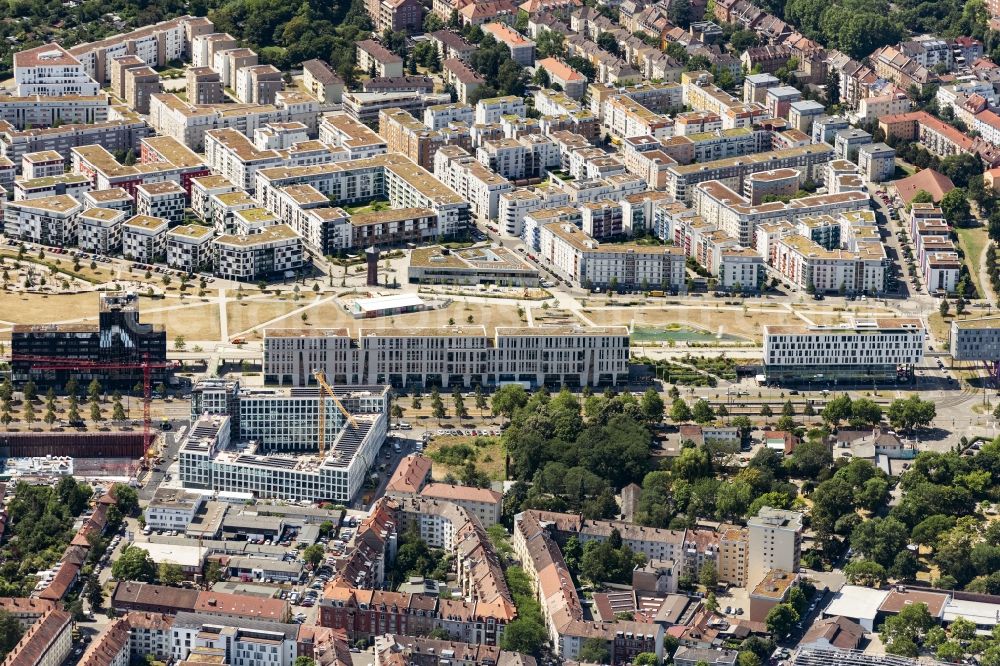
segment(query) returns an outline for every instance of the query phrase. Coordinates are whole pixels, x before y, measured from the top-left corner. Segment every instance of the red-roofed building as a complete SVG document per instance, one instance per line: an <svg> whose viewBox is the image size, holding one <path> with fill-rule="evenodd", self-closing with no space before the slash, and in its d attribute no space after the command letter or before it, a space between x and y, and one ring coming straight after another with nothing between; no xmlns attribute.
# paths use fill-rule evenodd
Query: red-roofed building
<svg viewBox="0 0 1000 666"><path fill-rule="evenodd" d="M431 483L421 490L420 496L429 499L449 501L461 507L474 516L487 528L500 521L502 505L502 495L498 492L489 489L438 483Z"/></svg>
<svg viewBox="0 0 1000 666"><path fill-rule="evenodd" d="M910 203L919 191L925 191L929 193L935 203L940 201L945 195L955 187L951 180L946 176L932 169L924 169L909 177L893 182L898 194L904 203Z"/></svg>
<svg viewBox="0 0 1000 666"><path fill-rule="evenodd" d="M576 99L582 99L586 91L587 79L584 75L561 61L553 57L548 57L538 62L538 66L542 67L549 76L550 83L558 84L569 97Z"/></svg>
<svg viewBox="0 0 1000 666"><path fill-rule="evenodd" d="M410 496L417 495L431 479L432 463L431 459L419 454L410 454L402 459L388 483L385 490L386 496Z"/></svg>

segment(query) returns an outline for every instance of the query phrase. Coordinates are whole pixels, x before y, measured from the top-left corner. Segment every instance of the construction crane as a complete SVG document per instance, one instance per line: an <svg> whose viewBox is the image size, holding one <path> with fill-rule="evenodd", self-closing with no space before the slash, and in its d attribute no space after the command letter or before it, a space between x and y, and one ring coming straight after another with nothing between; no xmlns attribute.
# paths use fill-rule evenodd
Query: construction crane
<svg viewBox="0 0 1000 666"><path fill-rule="evenodd" d="M174 366L173 362L151 361L147 352L141 361L98 361L20 354L12 354L11 359L11 364L22 362L31 363L31 370L77 371L82 370L141 370L143 375L143 464L147 466L152 443L151 430L151 374L153 369L163 369Z"/></svg>
<svg viewBox="0 0 1000 666"><path fill-rule="evenodd" d="M313 375L317 382L319 387L318 433L317 434L318 454L321 459L325 450L325 443L326 409L325 400L328 395L343 414L347 422L358 429L358 423L351 413L344 406L326 380L325 373L320 370L315 370Z"/></svg>

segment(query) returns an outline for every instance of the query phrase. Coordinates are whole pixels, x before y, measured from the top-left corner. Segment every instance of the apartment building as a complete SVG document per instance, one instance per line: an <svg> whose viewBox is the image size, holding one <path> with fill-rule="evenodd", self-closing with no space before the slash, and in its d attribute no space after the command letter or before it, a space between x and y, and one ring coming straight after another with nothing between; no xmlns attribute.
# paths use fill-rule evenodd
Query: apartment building
<svg viewBox="0 0 1000 666"><path fill-rule="evenodd" d="M547 208L563 207L569 204L569 195L556 186L544 184L528 189L516 189L501 194L498 203L498 219L505 234L515 237L521 237L523 232L523 225L525 217L532 212Z"/></svg>
<svg viewBox="0 0 1000 666"><path fill-rule="evenodd" d="M350 203L375 199L388 199L392 208L431 209L437 216L437 235L450 237L465 229L469 219L469 203L426 171L404 156L395 154L387 154L365 159L304 167L264 169L257 173L256 198L267 210L278 214L279 190L287 185L307 184L337 203Z"/></svg>
<svg viewBox="0 0 1000 666"><path fill-rule="evenodd" d="M237 48L239 45L236 39L229 34L211 31L194 37L191 42L191 60L194 68L213 68L215 53Z"/></svg>
<svg viewBox="0 0 1000 666"><path fill-rule="evenodd" d="M378 42L368 39L356 43L357 57L357 66L371 75L381 77L398 77L403 76L403 59L391 52Z"/></svg>
<svg viewBox="0 0 1000 666"><path fill-rule="evenodd" d="M279 224L250 235L222 235L213 239L214 252L217 256L216 274L220 277L239 281L252 282L277 274L296 271L304 265L302 238L287 224Z"/></svg>
<svg viewBox="0 0 1000 666"><path fill-rule="evenodd" d="M14 200L34 199L59 195L68 195L73 196L79 200L82 194L90 190L92 186L89 179L77 174L68 173L59 175L30 179L19 179L14 182Z"/></svg>
<svg viewBox="0 0 1000 666"><path fill-rule="evenodd" d="M220 75L209 67L191 67L186 74L186 97L194 104L200 105L219 104L225 102L224 88Z"/></svg>
<svg viewBox="0 0 1000 666"><path fill-rule="evenodd" d="M56 97L69 96L97 96L100 92L100 85L87 73L79 60L58 44L50 43L41 46L15 53L13 57L13 66L16 95L21 96L39 95Z"/></svg>
<svg viewBox="0 0 1000 666"><path fill-rule="evenodd" d="M75 244L77 236L77 218L83 207L75 197L67 195L56 195L41 198L10 202L4 206L4 232L8 237L49 246L67 247Z"/></svg>
<svg viewBox="0 0 1000 666"><path fill-rule="evenodd" d="M341 104L345 84L342 78L323 60L314 59L302 62L303 72L303 85L309 92L321 102L329 104Z"/></svg>
<svg viewBox="0 0 1000 666"><path fill-rule="evenodd" d="M175 489L162 488L157 490L143 512L146 526L153 530L173 530L181 533L185 532L206 500L205 494Z"/></svg>
<svg viewBox="0 0 1000 666"><path fill-rule="evenodd" d="M772 569L788 572L797 572L800 566L803 517L799 512L777 509L770 507L762 507L757 516L747 519L748 546L747 553L747 585L758 585Z"/></svg>
<svg viewBox="0 0 1000 666"><path fill-rule="evenodd" d="M219 73L223 84L228 87L235 87L237 72L244 68L259 65L259 55L250 48L230 48L232 49L219 50L214 53L211 67Z"/></svg>
<svg viewBox="0 0 1000 666"><path fill-rule="evenodd" d="M230 662L259 664L263 666L292 666L297 656L297 643L298 625L260 620L241 620L237 623L221 621L217 617L199 613L180 612L174 617L170 631L171 657L177 662L202 660L199 655L209 658L224 652Z"/></svg>
<svg viewBox="0 0 1000 666"><path fill-rule="evenodd" d="M856 118L863 123L871 123L885 116L908 113L911 108L912 104L907 96L901 93L896 93L862 98L858 103Z"/></svg>
<svg viewBox="0 0 1000 666"><path fill-rule="evenodd" d="M1000 317L981 317L976 319L954 320L951 325L950 342L950 352L955 360L968 361L990 361L995 362L1000 359Z"/></svg>
<svg viewBox="0 0 1000 666"><path fill-rule="evenodd" d="M258 64L241 68L235 72L235 91L237 100L246 104L256 104L265 105L274 104L277 93L284 88L284 82L281 71L269 64L262 65Z"/></svg>
<svg viewBox="0 0 1000 666"><path fill-rule="evenodd" d="M461 147L456 145L442 148L436 152L434 160L434 174L436 178L470 202L472 214L479 219L494 220L498 219L500 198L506 193L513 191L513 186L507 179L484 166Z"/></svg>
<svg viewBox="0 0 1000 666"><path fill-rule="evenodd" d="M129 69L146 67L146 63L142 59L135 55L124 55L113 58L110 62L110 69L111 91L119 100L125 100L126 95L125 74Z"/></svg>
<svg viewBox="0 0 1000 666"><path fill-rule="evenodd" d="M793 233L777 241L774 247L773 267L797 288L804 291L813 291L817 293L837 293L844 289L847 293L878 294L885 291L888 262L883 245L878 241L853 244L853 249L827 249L807 237Z"/></svg>
<svg viewBox="0 0 1000 666"><path fill-rule="evenodd" d="M93 190L83 194L82 199L85 208L104 208L122 211L131 215L133 208L134 199L123 188L112 188L104 190Z"/></svg>
<svg viewBox="0 0 1000 666"><path fill-rule="evenodd" d="M0 154L18 164L24 154L33 152L52 151L68 155L72 149L83 146L96 145L104 146L109 150L119 151L138 150L142 139L153 136L154 132L138 115L128 112L119 119L60 125L54 119L50 122L59 126L37 129L16 130L15 126L5 121L0 121ZM31 123L25 122L25 127Z"/></svg>
<svg viewBox="0 0 1000 666"><path fill-rule="evenodd" d="M24 632L2 662L8 666L30 665L35 666L60 666L70 656L73 646L72 632L74 625L73 616L69 613L59 609L50 609L28 628Z"/></svg>
<svg viewBox="0 0 1000 666"><path fill-rule="evenodd" d="M122 243L122 229L124 222L129 215L126 211L109 208L93 207L82 210L77 218L79 246L82 250L102 255L112 255L120 252Z"/></svg>
<svg viewBox="0 0 1000 666"><path fill-rule="evenodd" d="M166 233L166 262L171 267L190 272L212 271L215 263L214 253L215 247L212 242L214 232L213 227L188 224L174 227Z"/></svg>
<svg viewBox="0 0 1000 666"><path fill-rule="evenodd" d="M561 164L561 156L557 145L550 138L535 134L527 134L517 139L509 138L502 138L484 141L476 150L476 155L481 164L502 177L513 180L530 180L542 178L549 169L557 169Z"/></svg>
<svg viewBox="0 0 1000 666"><path fill-rule="evenodd" d="M451 102L450 96L446 93L390 92L345 92L343 96L343 106L347 116L354 120L373 128L378 126L380 111L387 109L397 108L408 112L417 117L422 116L427 107Z"/></svg>
<svg viewBox="0 0 1000 666"><path fill-rule="evenodd" d="M438 30L428 35L428 39L437 47L439 53L439 57L442 62L451 58L456 58L465 61L476 51L477 47L469 43L460 35L454 32L447 30Z"/></svg>
<svg viewBox="0 0 1000 666"><path fill-rule="evenodd" d="M209 174L209 170L198 155L169 137L149 137L142 140L140 147L140 161L133 165L122 165L107 149L99 145L89 145L72 148L70 152L74 172L89 177L97 190L107 190L119 187L134 196L139 185L170 180L178 182L186 188L193 178Z"/></svg>
<svg viewBox="0 0 1000 666"><path fill-rule="evenodd" d="M655 247L630 244L613 244L603 245L572 224L564 222L553 222L542 225L540 235L540 253L563 275L584 288L617 289L632 291L644 288L657 288L676 292L684 288L686 276L684 270L685 257L682 248L672 247Z"/></svg>
<svg viewBox="0 0 1000 666"><path fill-rule="evenodd" d="M183 186L176 182L168 180L166 181L140 184L136 188L136 201L137 215L166 219L172 224L179 224L183 221L187 200L187 192Z"/></svg>
<svg viewBox="0 0 1000 666"><path fill-rule="evenodd" d="M112 110L117 115L129 115L123 107L111 107L109 98L105 95L100 94L91 96L73 95L65 96L37 95L0 97L0 121L10 125L12 129L23 130L29 127L36 129L50 128L54 125L103 123L107 121Z"/></svg>
<svg viewBox="0 0 1000 666"><path fill-rule="evenodd" d="M510 51L511 59L518 64L524 66L530 66L534 64L535 58L535 43L528 39L506 24L498 22L492 22L481 25L483 32L493 36L497 42L505 45Z"/></svg>
<svg viewBox="0 0 1000 666"><path fill-rule="evenodd" d="M363 159L385 153L387 149L386 141L366 125L346 115L331 115L324 116L319 126L319 140L323 143L347 151L347 160Z"/></svg>
<svg viewBox="0 0 1000 666"><path fill-rule="evenodd" d="M459 102L467 104L477 90L487 81L477 73L462 60L455 58L450 58L443 61L442 69L446 83L454 87Z"/></svg>
<svg viewBox="0 0 1000 666"><path fill-rule="evenodd" d="M125 93L124 100L129 107L139 113L145 114L149 113L150 101L152 95L160 92L160 81L158 73L153 69L147 66L133 68L129 68L124 73Z"/></svg>
<svg viewBox="0 0 1000 666"><path fill-rule="evenodd" d="M125 221L122 227L123 254L126 259L143 263L156 263L162 260L165 255L166 243L166 235L170 222L166 219L141 215L136 215Z"/></svg>
<svg viewBox="0 0 1000 666"><path fill-rule="evenodd" d="M858 151L858 165L868 181L878 183L893 179L895 171L895 150L886 144L881 142L862 145Z"/></svg>
<svg viewBox="0 0 1000 666"><path fill-rule="evenodd" d="M823 144L777 151L773 151L688 165L671 165L666 168L665 191L676 199L690 203L692 198L695 185L711 180L719 180L731 187L741 188L744 179L751 173L789 168L799 169L805 177L818 182L823 182L822 168L833 158L834 152L833 147Z"/></svg>
<svg viewBox="0 0 1000 666"><path fill-rule="evenodd" d="M544 69L549 78L550 83L558 84L566 95L573 99L582 100L586 91L587 78L582 74L563 62L552 57L548 57L539 61L538 66Z"/></svg>
<svg viewBox="0 0 1000 666"><path fill-rule="evenodd" d="M255 130L266 125L276 123L303 123L311 134L316 131L319 112L319 103L315 98L296 90L283 90L275 94L274 104L240 106L237 110L226 104L217 105L197 106L189 101L185 101L173 94L163 93L154 95L151 100L149 121L158 134L172 138L191 149L200 151L204 149L204 134L214 129L233 128L248 136L252 136Z"/></svg>
<svg viewBox="0 0 1000 666"><path fill-rule="evenodd" d="M495 285L521 287L537 287L539 280L538 271L523 260L515 253L503 247L477 248L452 250L439 246L413 249L408 270L408 281L412 283L431 284Z"/></svg>
<svg viewBox="0 0 1000 666"><path fill-rule="evenodd" d="M313 383L312 371L321 367L330 381L339 384L365 384L377 380L397 386L495 386L508 381L523 381L535 386L564 383L572 386L616 384L627 376L628 336L624 328L584 328L572 327L498 328L493 336L488 336L483 326L460 326L441 329L413 329L409 331L361 330L355 340L343 329L298 330L269 329L265 332L264 373L267 382L304 387Z"/></svg>
<svg viewBox="0 0 1000 666"><path fill-rule="evenodd" d="M882 380L895 382L899 373L907 373L922 361L926 337L926 333L920 321L911 319L856 320L853 324L826 326L765 326L764 333L763 366L768 381L805 381L818 376L825 382L835 378L864 381Z"/></svg>
<svg viewBox="0 0 1000 666"><path fill-rule="evenodd" d="M503 116L513 115L524 118L526 114L526 109L523 98L515 96L504 96L479 100L475 108L475 124L492 124L499 123Z"/></svg>
<svg viewBox="0 0 1000 666"><path fill-rule="evenodd" d="M430 170L434 168L434 155L443 146L458 146L466 150L471 149L471 137L467 131L444 128L440 130L432 130L404 110L397 108L390 108L379 112L379 135L384 138L389 152L404 154L421 167Z"/></svg>
<svg viewBox="0 0 1000 666"><path fill-rule="evenodd" d="M192 53L191 43L199 37L213 32L214 25L205 17L183 16L139 28L129 32L111 36L99 41L81 44L70 48L69 53L80 61L86 74L102 84L110 80L110 62L115 58L126 55L136 55L147 65L154 68L165 66L169 61L182 60Z"/></svg>
<svg viewBox="0 0 1000 666"><path fill-rule="evenodd" d="M375 34L383 34L387 30L393 32L399 31L413 33L422 31L423 7L418 0L365 0L365 7L374 27Z"/></svg>
<svg viewBox="0 0 1000 666"><path fill-rule="evenodd" d="M423 499L435 500L453 503L463 508L471 515L476 517L485 529L500 522L502 505L502 494L487 488L478 488L441 483L429 483L418 493Z"/></svg>

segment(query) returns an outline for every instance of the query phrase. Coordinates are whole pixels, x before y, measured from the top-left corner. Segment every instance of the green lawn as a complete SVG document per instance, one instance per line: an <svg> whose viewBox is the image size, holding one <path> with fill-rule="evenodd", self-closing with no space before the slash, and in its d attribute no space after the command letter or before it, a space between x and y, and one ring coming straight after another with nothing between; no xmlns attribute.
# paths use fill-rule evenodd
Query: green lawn
<svg viewBox="0 0 1000 666"><path fill-rule="evenodd" d="M984 293L981 286L979 271L979 262L988 241L988 235L985 227L981 226L973 228L956 228L959 239L959 243L964 253L964 261L968 269L978 294L982 297Z"/></svg>
<svg viewBox="0 0 1000 666"><path fill-rule="evenodd" d="M340 206L344 211L350 215L354 215L375 212L381 210L386 210L391 208L390 202L386 200L376 200L367 204L351 206L344 205Z"/></svg>

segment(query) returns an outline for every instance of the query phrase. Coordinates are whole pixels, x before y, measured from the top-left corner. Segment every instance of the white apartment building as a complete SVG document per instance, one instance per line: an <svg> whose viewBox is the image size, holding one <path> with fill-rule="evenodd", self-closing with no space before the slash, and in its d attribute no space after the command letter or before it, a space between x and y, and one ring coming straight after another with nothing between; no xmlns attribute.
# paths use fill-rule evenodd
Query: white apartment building
<svg viewBox="0 0 1000 666"><path fill-rule="evenodd" d="M24 241L59 247L74 245L77 237L77 217L84 207L73 197L66 194L7 203L4 208L4 233L9 237Z"/></svg>
<svg viewBox="0 0 1000 666"><path fill-rule="evenodd" d="M801 513L767 507L762 507L757 516L749 518L747 522L748 539L747 586L754 586L764 579L768 572L775 569L795 574L800 566L803 523Z"/></svg>
<svg viewBox="0 0 1000 666"><path fill-rule="evenodd" d="M775 243L772 264L776 271L798 289L818 293L832 293L842 291L854 294L879 294L885 291L888 262L883 244L877 241L857 243L854 250L846 249L827 249L810 239L797 233L785 236Z"/></svg>
<svg viewBox="0 0 1000 666"><path fill-rule="evenodd" d="M496 220L498 216L500 198L503 194L514 190L513 185L505 178L480 163L464 149L458 146L445 146L437 150L434 157L434 174L436 178L470 202L473 215L482 220Z"/></svg>
<svg viewBox="0 0 1000 666"><path fill-rule="evenodd" d="M431 106L425 109L423 120L424 124L432 130L439 130L445 128L454 123L463 123L471 126L475 120L475 111L471 105L460 103L451 103Z"/></svg>
<svg viewBox="0 0 1000 666"><path fill-rule="evenodd" d="M197 272L214 269L214 251L215 247L212 243L214 228L207 226L189 224L175 227L169 230L166 235L166 261L169 266L190 272Z"/></svg>
<svg viewBox="0 0 1000 666"><path fill-rule="evenodd" d="M686 259L683 248L626 244L601 244L569 222L553 222L540 226L539 253L563 275L582 287L608 289L614 287L630 291L645 288L679 291L685 287L686 276L684 267Z"/></svg>
<svg viewBox="0 0 1000 666"><path fill-rule="evenodd" d="M192 38L191 59L193 68L211 68L214 63L214 56L216 52L237 48L238 44L237 40L228 33L209 32Z"/></svg>
<svg viewBox="0 0 1000 666"><path fill-rule="evenodd" d="M52 43L15 53L13 57L14 78L17 96L39 95L59 97L64 96L94 96L100 94L100 85L88 75L80 61L58 44Z"/></svg>
<svg viewBox="0 0 1000 666"><path fill-rule="evenodd" d="M62 155L55 151L42 151L38 152L26 153L21 157L21 174L23 179L28 180L45 177L63 175L66 170L66 162Z"/></svg>
<svg viewBox="0 0 1000 666"><path fill-rule="evenodd" d="M523 98L510 95L480 100L475 106L475 124L492 124L499 123L502 117L508 115L513 115L524 118L526 114L526 109Z"/></svg>
<svg viewBox="0 0 1000 666"><path fill-rule="evenodd" d="M204 494L175 489L162 488L157 490L144 512L146 526L152 530L185 532L199 510L204 504L207 498Z"/></svg>
<svg viewBox="0 0 1000 666"><path fill-rule="evenodd" d="M388 383L397 386L497 386L504 382L526 382L533 386L566 384L572 386L616 384L624 380L628 372L629 346L628 331L623 327L584 328L571 326L515 328L499 328L491 338L482 326L456 326L440 329L420 329L388 331L362 330L355 341L344 329L269 329L265 331L264 352L264 372L266 382L304 387L313 383L312 371L323 368L332 384Z"/></svg>
<svg viewBox="0 0 1000 666"><path fill-rule="evenodd" d="M145 263L154 263L162 260L166 247L166 235L169 225L169 220L148 216L136 215L124 222L122 228L122 251L125 258L134 261Z"/></svg>
<svg viewBox="0 0 1000 666"><path fill-rule="evenodd" d="M180 612L174 617L170 637L173 661L182 662L199 653L206 655L225 654L228 663L261 666L292 666L297 656L297 639L298 625L258 620L241 620L237 623L207 614Z"/></svg>
<svg viewBox="0 0 1000 666"><path fill-rule="evenodd" d="M250 235L224 235L216 237L212 241L217 258L216 274L221 278L243 281L255 281L268 276L289 271L295 271L303 265L303 248L302 239L288 224L279 224Z"/></svg>
<svg viewBox="0 0 1000 666"><path fill-rule="evenodd" d="M731 290L738 288L742 291L756 291L765 278L766 268L763 257L753 250L748 248L723 248L721 253L717 276L718 285L724 289Z"/></svg>
<svg viewBox="0 0 1000 666"><path fill-rule="evenodd" d="M211 198L216 195L221 195L236 192L238 188L229 179L219 175L209 175L191 179L190 183L191 191L191 208L194 214L202 221L211 222Z"/></svg>
<svg viewBox="0 0 1000 666"><path fill-rule="evenodd" d="M188 40L197 39L199 35L213 32L213 24L206 17L183 16L145 26L129 32L115 35L99 41L79 44L68 51L82 63L87 74L96 80L103 83L110 81L111 69L109 65L115 58L126 55L136 55L151 67L161 67L171 61L184 59L190 52Z"/></svg>
<svg viewBox="0 0 1000 666"><path fill-rule="evenodd" d="M107 208L95 208L84 209L77 218L79 239L78 243L82 250L103 255L110 255L119 253L122 245L122 230L124 222L128 215L126 211Z"/></svg>
<svg viewBox="0 0 1000 666"><path fill-rule="evenodd" d="M136 207L138 215L162 218L173 224L179 224L183 221L187 200L187 191L179 183L169 180L153 183L143 183L136 187Z"/></svg>
<svg viewBox="0 0 1000 666"><path fill-rule="evenodd" d="M524 217L529 214L543 208L565 206L570 203L569 194L554 186L548 185L544 185L529 189L515 189L508 192L501 193L498 199L498 219L505 234L515 237L521 237L523 230Z"/></svg>
<svg viewBox="0 0 1000 666"><path fill-rule="evenodd" d="M385 140L369 127L358 121L344 114L325 114L319 126L319 140L323 143L348 151L348 160L365 159L388 152Z"/></svg>
<svg viewBox="0 0 1000 666"><path fill-rule="evenodd" d="M31 179L17 179L14 183L14 201L50 197L56 195L69 195L80 200L83 194L92 189L92 183L86 176L70 173Z"/></svg>
<svg viewBox="0 0 1000 666"><path fill-rule="evenodd" d="M277 214L281 189L289 185L311 185L319 192L337 202L349 203L377 198L388 199L393 209L425 209L437 214L437 235L450 237L465 229L468 224L470 205L467 201L407 157L397 154L385 154L366 159L304 167L263 169L257 173L255 197L268 210Z"/></svg>
<svg viewBox="0 0 1000 666"><path fill-rule="evenodd" d="M420 497L427 499L451 502L458 505L477 518L484 528L488 528L500 521L502 505L502 494L487 488L479 488L441 483L430 483L421 490Z"/></svg>
<svg viewBox="0 0 1000 666"><path fill-rule="evenodd" d="M797 381L817 377L825 381L839 377L863 377L869 380L883 378L895 381L899 372L905 372L922 362L927 333L918 319L872 319L856 321L852 324L825 326L764 326L763 370L769 381Z"/></svg>

